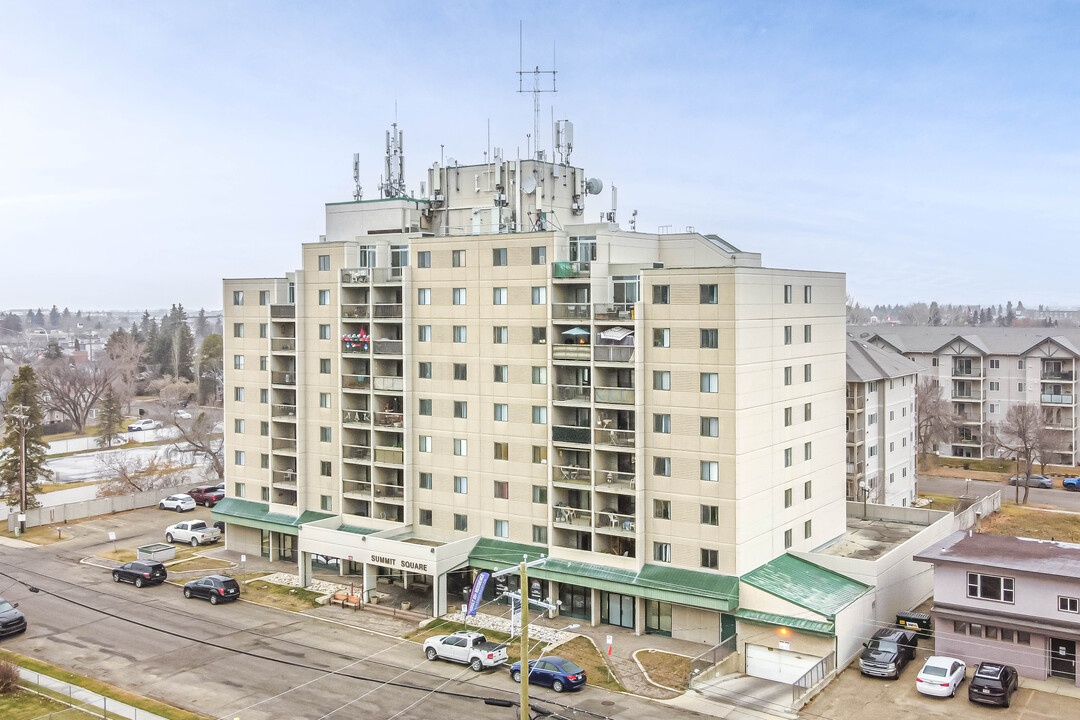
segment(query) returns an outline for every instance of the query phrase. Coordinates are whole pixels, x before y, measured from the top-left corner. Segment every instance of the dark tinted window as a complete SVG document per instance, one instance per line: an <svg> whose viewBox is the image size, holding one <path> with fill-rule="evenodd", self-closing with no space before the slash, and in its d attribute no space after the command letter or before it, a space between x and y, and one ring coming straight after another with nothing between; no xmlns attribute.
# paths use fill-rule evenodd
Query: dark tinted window
<svg viewBox="0 0 1080 720"><path fill-rule="evenodd" d="M560 666L563 672L569 674L574 674L583 672L583 669L571 661L567 660L562 660L562 661L555 663Z"/></svg>

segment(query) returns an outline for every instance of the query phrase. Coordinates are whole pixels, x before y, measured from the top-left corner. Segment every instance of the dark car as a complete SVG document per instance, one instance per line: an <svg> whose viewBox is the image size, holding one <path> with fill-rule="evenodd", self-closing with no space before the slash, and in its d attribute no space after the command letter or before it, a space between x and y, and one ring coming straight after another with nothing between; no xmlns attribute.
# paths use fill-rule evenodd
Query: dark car
<svg viewBox="0 0 1080 720"><path fill-rule="evenodd" d="M586 684L586 671L568 659L552 656L529 661L529 683L534 684L548 686L558 692L571 689L578 689ZM521 682L520 662L516 662L511 666L510 671L511 678L516 682Z"/></svg>
<svg viewBox="0 0 1080 720"><path fill-rule="evenodd" d="M212 605L223 602L237 600L241 594L238 582L234 579L226 576L216 575L209 575L197 580L186 583L183 590L185 598L193 598L208 599Z"/></svg>
<svg viewBox="0 0 1080 720"><path fill-rule="evenodd" d="M140 588L149 584L161 584L167 579L167 572L163 564L155 561L132 561L115 568L112 572L113 582L132 582L135 586Z"/></svg>
<svg viewBox="0 0 1080 720"><path fill-rule="evenodd" d="M5 637L23 632L27 627L27 623L24 615L21 611L17 610L18 604L13 604L0 597L0 637Z"/></svg>
<svg viewBox="0 0 1080 720"><path fill-rule="evenodd" d="M212 507L224 498L224 490L220 489L216 486L200 486L191 489L186 493L195 500L196 504L201 504L207 507Z"/></svg>
<svg viewBox="0 0 1080 720"><path fill-rule="evenodd" d="M1018 688L1018 673L1014 667L998 663L984 662L977 666L969 684L968 693L969 700L973 702L1000 705L1008 708L1011 703L1011 698Z"/></svg>
<svg viewBox="0 0 1080 720"><path fill-rule="evenodd" d="M919 637L915 631L897 628L884 628L877 631L868 642L864 643L865 648L860 655L859 660L860 671L865 675L898 679L905 666L914 658Z"/></svg>

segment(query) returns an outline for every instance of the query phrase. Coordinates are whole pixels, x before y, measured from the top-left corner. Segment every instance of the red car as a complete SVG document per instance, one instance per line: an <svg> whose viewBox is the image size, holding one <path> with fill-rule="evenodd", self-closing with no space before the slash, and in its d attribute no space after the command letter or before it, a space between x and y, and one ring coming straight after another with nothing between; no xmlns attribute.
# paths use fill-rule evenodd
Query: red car
<svg viewBox="0 0 1080 720"><path fill-rule="evenodd" d="M196 503L208 507L212 507L224 498L224 491L215 486L201 486L190 489L187 493Z"/></svg>

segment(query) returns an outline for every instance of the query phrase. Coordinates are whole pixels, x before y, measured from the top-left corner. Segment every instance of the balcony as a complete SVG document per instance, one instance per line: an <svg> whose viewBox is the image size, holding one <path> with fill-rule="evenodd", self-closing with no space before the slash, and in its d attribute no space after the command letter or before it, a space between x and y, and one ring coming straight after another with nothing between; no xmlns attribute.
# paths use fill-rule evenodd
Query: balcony
<svg viewBox="0 0 1080 720"><path fill-rule="evenodd" d="M850 396L846 396L846 408L849 412L853 411L864 410L865 398L861 396L854 397Z"/></svg>
<svg viewBox="0 0 1080 720"><path fill-rule="evenodd" d="M633 388L606 387L598 387L594 389L595 403L634 405L635 401L635 392Z"/></svg>
<svg viewBox="0 0 1080 720"><path fill-rule="evenodd" d="M554 360L589 361L591 357L591 346L583 344L561 344L552 346L552 356Z"/></svg>
<svg viewBox="0 0 1080 720"><path fill-rule="evenodd" d="M275 419L281 419L295 421L296 413L296 405L282 404L273 404L271 407L271 417Z"/></svg>
<svg viewBox="0 0 1080 720"><path fill-rule="evenodd" d="M554 401L559 402L581 402L588 403L590 399L591 389L589 386L568 385L556 385L554 389Z"/></svg>
<svg viewBox="0 0 1080 720"><path fill-rule="evenodd" d="M593 522L593 514L590 510L572 507L568 506L563 503L559 503L552 506L553 524L559 527L565 527L583 529L591 529Z"/></svg>
<svg viewBox="0 0 1080 720"><path fill-rule="evenodd" d="M401 377L374 377L374 389L377 391L403 392L404 386L404 379Z"/></svg>
<svg viewBox="0 0 1080 720"><path fill-rule="evenodd" d="M404 267L385 267L383 268L373 268L373 274L374 282L379 283L401 283L403 278L404 271Z"/></svg>
<svg viewBox="0 0 1080 720"><path fill-rule="evenodd" d="M594 431L594 443L597 445L604 445L620 447L635 447L635 431L631 430L626 430L599 428Z"/></svg>
<svg viewBox="0 0 1080 720"><path fill-rule="evenodd" d="M985 391L967 388L953 388L951 397L953 400L966 401L977 401L985 399Z"/></svg>
<svg viewBox="0 0 1080 720"><path fill-rule="evenodd" d="M590 427L568 426L552 426L552 441L562 443L590 444Z"/></svg>
<svg viewBox="0 0 1080 720"><path fill-rule="evenodd" d="M1074 377L1074 371L1052 370L1043 370L1041 376L1041 380L1073 381Z"/></svg>
<svg viewBox="0 0 1080 720"><path fill-rule="evenodd" d="M396 428L404 428L403 415L400 411L393 411L379 412L375 413L375 425L379 427Z"/></svg>
<svg viewBox="0 0 1080 720"><path fill-rule="evenodd" d="M846 473L851 476L862 476L864 473L864 464L860 462L861 463L847 463L846 468Z"/></svg>
<svg viewBox="0 0 1080 720"><path fill-rule="evenodd" d="M567 320L576 322L590 319L591 315L591 309L589 303L551 303L552 320Z"/></svg>
<svg viewBox="0 0 1080 720"><path fill-rule="evenodd" d="M343 482L343 496L347 498L362 500L370 499L371 485L369 482L353 481L346 479Z"/></svg>
<svg viewBox="0 0 1080 720"><path fill-rule="evenodd" d="M596 303L594 306L594 318L598 321L618 322L622 321L633 320L635 313L634 309L635 303Z"/></svg>
<svg viewBox="0 0 1080 720"><path fill-rule="evenodd" d="M397 319L402 318L403 306L399 303L379 303L374 306L374 318L379 319Z"/></svg>
<svg viewBox="0 0 1080 720"><path fill-rule="evenodd" d="M370 336L365 333L358 333L356 334L343 334L341 344L341 352L344 354L367 354L370 350Z"/></svg>
<svg viewBox="0 0 1080 720"><path fill-rule="evenodd" d="M632 361L634 352L634 346L618 345L599 345L594 347L594 360L597 362L614 362L623 363Z"/></svg>
<svg viewBox="0 0 1080 720"><path fill-rule="evenodd" d="M955 444L981 446L981 440L979 436L970 436L966 437L960 436L952 442Z"/></svg>
<svg viewBox="0 0 1080 720"><path fill-rule="evenodd" d="M281 385L294 386L296 383L296 373L293 371L280 372L282 371L273 371L271 374L271 384L276 385Z"/></svg>
<svg viewBox="0 0 1080 720"><path fill-rule="evenodd" d="M401 355L403 352L403 340L375 340L373 350L375 354L390 355Z"/></svg>
<svg viewBox="0 0 1080 720"><path fill-rule="evenodd" d="M272 451L275 452L282 452L295 454L297 450L297 442L295 438L273 438L271 443Z"/></svg>
<svg viewBox="0 0 1080 720"><path fill-rule="evenodd" d="M612 470L597 469L593 472L596 489L605 492L623 492L636 490L636 473L629 473L619 472Z"/></svg>
<svg viewBox="0 0 1080 720"><path fill-rule="evenodd" d="M371 276L371 272L369 268L350 268L341 270L341 280L342 284L353 285L367 284L370 280Z"/></svg>
<svg viewBox="0 0 1080 720"><path fill-rule="evenodd" d="M342 304L341 314L342 320L350 320L365 319L369 317L369 307L365 304Z"/></svg>
<svg viewBox="0 0 1080 720"><path fill-rule="evenodd" d="M297 477L295 471L289 470L283 471L272 471L272 487L277 489L297 491Z"/></svg>
<svg viewBox="0 0 1080 720"><path fill-rule="evenodd" d="M860 429L848 431L847 434L846 444L851 445L864 442L865 438L865 430L860 428Z"/></svg>
<svg viewBox="0 0 1080 720"><path fill-rule="evenodd" d="M352 409L342 409L342 423L349 425L371 425L371 414L368 410Z"/></svg>
<svg viewBox="0 0 1080 720"><path fill-rule="evenodd" d="M368 391L370 388L370 377L359 375L343 375L341 379L343 390Z"/></svg>
<svg viewBox="0 0 1080 720"><path fill-rule="evenodd" d="M405 492L403 487L395 485L391 485L373 484L374 496L382 501L404 501L405 496Z"/></svg>
<svg viewBox="0 0 1080 720"><path fill-rule="evenodd" d="M270 317L273 319L295 319L296 313L295 305L270 305Z"/></svg>
<svg viewBox="0 0 1080 720"><path fill-rule="evenodd" d="M278 353L296 353L296 342L295 338L271 338L271 352Z"/></svg>
<svg viewBox="0 0 1080 720"><path fill-rule="evenodd" d="M355 461L359 462L366 461L370 461L371 457L371 447L343 444L342 447L342 453L344 461Z"/></svg>
<svg viewBox="0 0 1080 720"><path fill-rule="evenodd" d="M601 533L623 535L631 536L635 534L636 522L636 517L633 515L626 515L613 512L602 511L596 513L596 518L594 527Z"/></svg>
<svg viewBox="0 0 1080 720"><path fill-rule="evenodd" d="M404 452L402 448L386 447L375 447L375 462L382 463L400 465L404 464Z"/></svg>
<svg viewBox="0 0 1080 720"><path fill-rule="evenodd" d="M1058 404L1073 405L1073 395L1069 394L1041 394L1040 399L1043 404Z"/></svg>
<svg viewBox="0 0 1080 720"><path fill-rule="evenodd" d="M981 368L977 367L954 366L952 369L952 377L981 377Z"/></svg>
<svg viewBox="0 0 1080 720"><path fill-rule="evenodd" d="M581 468L577 466L552 466L552 482L556 484L574 486L579 487L583 486L588 487L591 482L591 474L589 468Z"/></svg>
<svg viewBox="0 0 1080 720"><path fill-rule="evenodd" d="M590 262L572 261L556 261L551 264L553 279L573 279L585 277L589 277L591 272Z"/></svg>

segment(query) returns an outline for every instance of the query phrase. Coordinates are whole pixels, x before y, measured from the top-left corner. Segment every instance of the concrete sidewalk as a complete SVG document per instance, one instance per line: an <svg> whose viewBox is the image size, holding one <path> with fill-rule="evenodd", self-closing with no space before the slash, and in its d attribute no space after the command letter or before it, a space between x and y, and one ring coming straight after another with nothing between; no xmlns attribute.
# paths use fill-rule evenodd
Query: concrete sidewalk
<svg viewBox="0 0 1080 720"><path fill-rule="evenodd" d="M166 718L65 682L24 668L19 667L19 674L24 683L31 683L58 695L67 698L67 702L74 707L84 709L92 709L133 720L167 720Z"/></svg>

